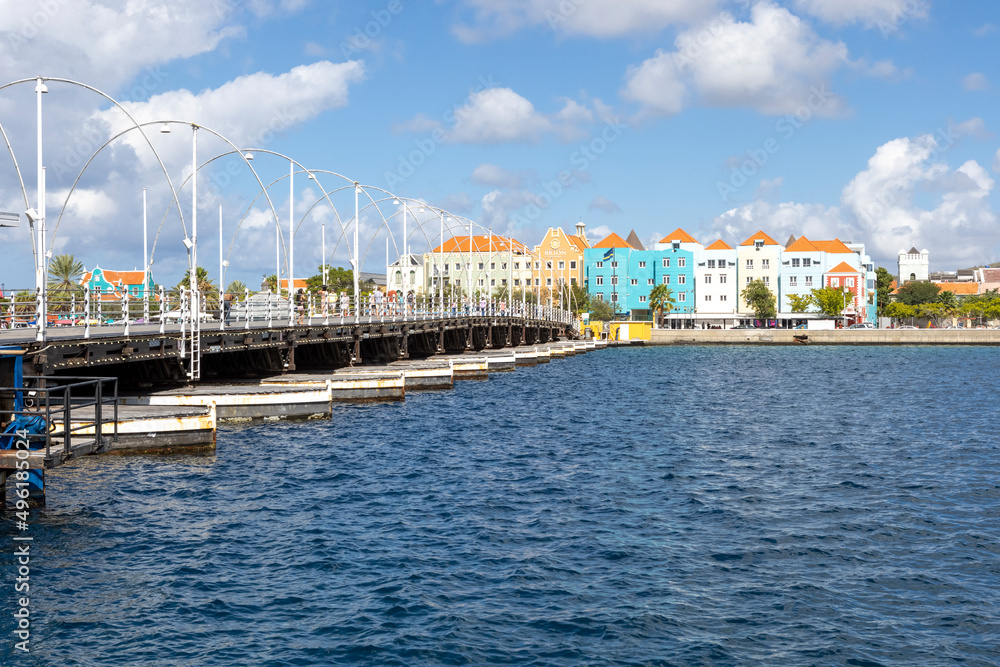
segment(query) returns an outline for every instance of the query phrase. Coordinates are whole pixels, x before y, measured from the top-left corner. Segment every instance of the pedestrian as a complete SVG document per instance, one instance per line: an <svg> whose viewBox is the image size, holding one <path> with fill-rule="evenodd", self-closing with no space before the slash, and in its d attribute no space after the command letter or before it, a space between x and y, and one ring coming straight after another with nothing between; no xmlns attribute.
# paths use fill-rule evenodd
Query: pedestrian
<svg viewBox="0 0 1000 667"><path fill-rule="evenodd" d="M225 326L229 326L230 322L230 314L232 306L233 299L233 295L229 292L225 293L223 298L224 322Z"/></svg>
<svg viewBox="0 0 1000 667"><path fill-rule="evenodd" d="M328 314L329 299L328 286L324 284L321 287L319 293L321 309L323 315L325 318Z"/></svg>
<svg viewBox="0 0 1000 667"><path fill-rule="evenodd" d="M415 297L414 293L411 289L406 295L407 311L410 315L414 314L414 307Z"/></svg>
<svg viewBox="0 0 1000 667"><path fill-rule="evenodd" d="M303 289L296 290L295 297L296 323L299 324L304 324L305 308L306 296Z"/></svg>
<svg viewBox="0 0 1000 667"><path fill-rule="evenodd" d="M341 291L340 304L341 309L342 317L346 317L350 315L350 298L345 291Z"/></svg>

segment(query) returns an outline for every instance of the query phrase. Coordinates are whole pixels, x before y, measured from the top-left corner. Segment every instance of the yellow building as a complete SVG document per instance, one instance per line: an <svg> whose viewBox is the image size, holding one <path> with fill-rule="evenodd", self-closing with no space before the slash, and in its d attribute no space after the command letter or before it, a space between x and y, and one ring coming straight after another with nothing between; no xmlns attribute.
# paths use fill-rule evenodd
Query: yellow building
<svg viewBox="0 0 1000 667"><path fill-rule="evenodd" d="M534 248L535 262L533 275L535 288L544 293L542 288L546 288L550 294L554 292L558 293L560 286L583 285L583 251L591 246L585 235L585 225L581 222L576 225L576 235L569 235L561 228L549 228L543 237L541 243Z"/></svg>

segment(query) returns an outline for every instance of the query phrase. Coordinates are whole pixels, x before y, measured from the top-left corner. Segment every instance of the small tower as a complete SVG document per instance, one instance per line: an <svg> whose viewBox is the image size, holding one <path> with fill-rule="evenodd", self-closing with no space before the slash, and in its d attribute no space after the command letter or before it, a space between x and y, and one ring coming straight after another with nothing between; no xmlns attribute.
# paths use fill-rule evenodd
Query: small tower
<svg viewBox="0 0 1000 667"><path fill-rule="evenodd" d="M929 278L929 251L926 249L918 251L914 245L910 250L900 250L898 254L898 273L897 277L899 286L911 281L927 281Z"/></svg>
<svg viewBox="0 0 1000 667"><path fill-rule="evenodd" d="M586 238L585 228L586 228L585 224L581 221L576 224L576 236L583 240L583 241L589 245L589 243Z"/></svg>

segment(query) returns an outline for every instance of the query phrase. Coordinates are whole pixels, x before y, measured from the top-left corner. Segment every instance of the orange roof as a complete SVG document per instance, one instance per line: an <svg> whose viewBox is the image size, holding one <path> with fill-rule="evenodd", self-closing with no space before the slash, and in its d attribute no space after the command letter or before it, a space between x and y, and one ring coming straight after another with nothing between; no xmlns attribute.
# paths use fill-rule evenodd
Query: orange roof
<svg viewBox="0 0 1000 667"><path fill-rule="evenodd" d="M660 243L667 243L678 240L684 243L698 243L698 241L680 227L660 240Z"/></svg>
<svg viewBox="0 0 1000 667"><path fill-rule="evenodd" d="M528 248L516 240L496 235L490 235L472 236L471 246L473 252L506 252L510 250L523 254L528 254ZM435 253L445 252L450 253L470 252L470 236L457 236L450 239L431 252Z"/></svg>
<svg viewBox="0 0 1000 667"><path fill-rule="evenodd" d="M842 262L826 273L831 274L843 274L850 273L855 274L860 273L860 270L856 269L847 263Z"/></svg>
<svg viewBox="0 0 1000 667"><path fill-rule="evenodd" d="M805 236L800 237L785 249L785 252L815 252L820 250L813 243L809 241Z"/></svg>
<svg viewBox="0 0 1000 667"><path fill-rule="evenodd" d="M307 289L307 283L306 279L294 279L294 289ZM288 285L288 279L281 279L280 284L282 289L287 289Z"/></svg>
<svg viewBox="0 0 1000 667"><path fill-rule="evenodd" d="M724 240L719 239L707 247L706 250L732 250L733 248L723 241Z"/></svg>
<svg viewBox="0 0 1000 667"><path fill-rule="evenodd" d="M753 246L755 241L759 240L763 240L765 245L780 245L762 231L759 231L740 244L742 246Z"/></svg>
<svg viewBox="0 0 1000 667"><path fill-rule="evenodd" d="M117 271L100 269L103 275L105 280L113 285L142 285L143 281L143 271ZM81 284L89 282L93 276L93 272L86 272L81 280Z"/></svg>
<svg viewBox="0 0 1000 667"><path fill-rule="evenodd" d="M854 253L845 244L838 239L826 241L812 241L813 245L818 249L825 252L833 254L849 254Z"/></svg>
<svg viewBox="0 0 1000 667"><path fill-rule="evenodd" d="M567 237L572 244L581 252L590 246L584 241L585 240L575 235L567 235Z"/></svg>
<svg viewBox="0 0 1000 667"><path fill-rule="evenodd" d="M601 248L634 248L618 235L615 233L611 233L601 241L598 243L593 245L592 248L596 249Z"/></svg>
<svg viewBox="0 0 1000 667"><path fill-rule="evenodd" d="M972 282L936 282L935 284L939 287L941 292L948 291L952 292L957 296L973 295L979 293L979 287L978 283Z"/></svg>

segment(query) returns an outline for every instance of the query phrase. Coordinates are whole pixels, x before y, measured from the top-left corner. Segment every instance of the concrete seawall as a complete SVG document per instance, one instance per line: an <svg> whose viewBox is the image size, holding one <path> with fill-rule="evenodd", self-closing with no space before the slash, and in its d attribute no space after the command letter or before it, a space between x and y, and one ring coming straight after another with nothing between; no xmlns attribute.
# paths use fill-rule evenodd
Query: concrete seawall
<svg viewBox="0 0 1000 667"><path fill-rule="evenodd" d="M773 345L971 345L1000 346L1000 330L958 330L936 329L903 330L897 329L867 330L863 329L847 330L798 330L776 329L746 330L660 330L652 330L652 338L649 344L658 345L745 345L750 344Z"/></svg>

